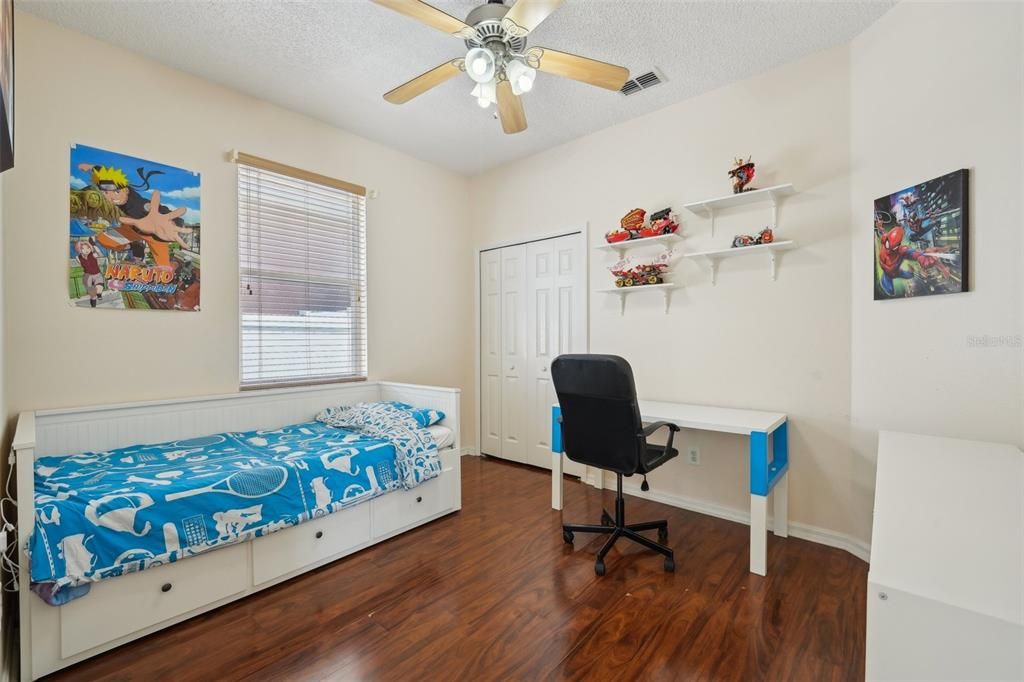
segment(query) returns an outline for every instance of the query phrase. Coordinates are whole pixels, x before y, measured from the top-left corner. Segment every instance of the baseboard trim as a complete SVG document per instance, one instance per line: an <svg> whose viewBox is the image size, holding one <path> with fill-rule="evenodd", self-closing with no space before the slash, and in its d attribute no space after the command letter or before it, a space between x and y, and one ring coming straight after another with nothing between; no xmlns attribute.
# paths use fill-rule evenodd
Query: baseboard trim
<svg viewBox="0 0 1024 682"><path fill-rule="evenodd" d="M470 447L465 447L461 449L460 454L463 456L479 456L479 452L477 452L474 448Z"/></svg>
<svg viewBox="0 0 1024 682"><path fill-rule="evenodd" d="M750 511L725 506L704 500L676 494L653 491L644 492L636 484L623 484L624 493L730 521L750 525ZM844 550L869 564L870 558L870 544L849 535L798 522L789 521L789 536ZM769 529L773 528L773 518L769 514L768 521Z"/></svg>

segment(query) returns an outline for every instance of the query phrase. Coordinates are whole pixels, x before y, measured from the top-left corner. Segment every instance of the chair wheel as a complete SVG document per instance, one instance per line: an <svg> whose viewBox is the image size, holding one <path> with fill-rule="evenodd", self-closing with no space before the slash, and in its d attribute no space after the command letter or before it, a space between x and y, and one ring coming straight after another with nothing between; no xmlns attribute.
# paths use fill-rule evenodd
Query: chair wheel
<svg viewBox="0 0 1024 682"><path fill-rule="evenodd" d="M595 574L598 576L605 576L605 563L600 560L595 563Z"/></svg>
<svg viewBox="0 0 1024 682"><path fill-rule="evenodd" d="M665 572L674 572L675 566L673 557L666 557L664 561L664 568Z"/></svg>
<svg viewBox="0 0 1024 682"><path fill-rule="evenodd" d="M667 542L668 538L668 533L667 529L658 529L658 541L663 544Z"/></svg>
<svg viewBox="0 0 1024 682"><path fill-rule="evenodd" d="M574 540L574 535L572 531L563 530L563 539L566 544L572 544Z"/></svg>

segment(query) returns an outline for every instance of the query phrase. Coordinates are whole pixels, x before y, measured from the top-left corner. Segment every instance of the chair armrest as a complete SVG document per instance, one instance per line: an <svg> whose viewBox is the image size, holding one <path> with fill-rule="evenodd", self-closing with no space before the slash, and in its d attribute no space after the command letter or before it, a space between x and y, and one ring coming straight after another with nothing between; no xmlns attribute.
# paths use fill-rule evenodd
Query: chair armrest
<svg viewBox="0 0 1024 682"><path fill-rule="evenodd" d="M658 421L650 424L643 429L642 433L644 437L650 436L657 430L664 427L668 427L673 434L679 431L680 427L673 423L664 421Z"/></svg>
<svg viewBox="0 0 1024 682"><path fill-rule="evenodd" d="M669 435L666 444L666 450L671 450L673 443L675 433L681 430L680 427L673 423L664 421L659 421L648 425L648 426L643 429L642 434L645 439L659 429L665 427L669 428Z"/></svg>

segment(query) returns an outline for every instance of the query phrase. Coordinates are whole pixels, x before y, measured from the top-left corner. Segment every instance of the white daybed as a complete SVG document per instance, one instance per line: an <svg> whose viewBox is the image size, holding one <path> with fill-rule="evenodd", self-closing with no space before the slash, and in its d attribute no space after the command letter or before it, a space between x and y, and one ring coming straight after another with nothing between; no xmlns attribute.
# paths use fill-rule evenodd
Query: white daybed
<svg viewBox="0 0 1024 682"><path fill-rule="evenodd" d="M309 387L265 390L218 396L21 413L12 447L16 458L19 539L20 679L32 680L283 581L330 562L461 508L460 441L460 390L384 382L363 382ZM379 400L395 400L444 411L443 425L455 432L455 444L440 450L443 474L412 489L391 492L358 505L265 536L150 569L94 583L88 595L55 608L30 591L29 561L24 552L25 540L35 525L33 458L99 450L227 432L274 428L307 421L327 406Z"/></svg>

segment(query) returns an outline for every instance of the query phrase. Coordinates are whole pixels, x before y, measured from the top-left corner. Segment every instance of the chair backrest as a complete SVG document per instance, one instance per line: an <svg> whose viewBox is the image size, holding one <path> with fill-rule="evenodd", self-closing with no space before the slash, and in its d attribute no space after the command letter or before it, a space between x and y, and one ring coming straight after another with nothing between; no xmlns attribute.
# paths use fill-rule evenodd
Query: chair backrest
<svg viewBox="0 0 1024 682"><path fill-rule="evenodd" d="M632 370L627 361L619 356L590 354L569 354L559 356L551 363L551 374L561 410L564 453L570 460L629 476L637 472L646 443L642 433L643 427L638 407Z"/></svg>

